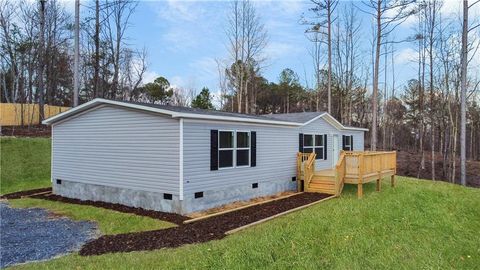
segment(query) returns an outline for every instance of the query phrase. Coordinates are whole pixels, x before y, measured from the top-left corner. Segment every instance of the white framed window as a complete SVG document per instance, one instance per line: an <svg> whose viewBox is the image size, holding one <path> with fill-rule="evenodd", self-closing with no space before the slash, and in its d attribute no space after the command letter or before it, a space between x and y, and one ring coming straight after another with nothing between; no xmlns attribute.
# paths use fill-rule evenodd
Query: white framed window
<svg viewBox="0 0 480 270"><path fill-rule="evenodd" d="M306 153L310 153L315 152L316 154L316 159L324 160L326 159L324 155L325 151L325 145L326 143L324 134L304 134L303 137L303 152Z"/></svg>
<svg viewBox="0 0 480 270"><path fill-rule="evenodd" d="M250 166L250 162L251 140L250 132L241 131L237 131L236 134L236 163L236 167L246 166Z"/></svg>
<svg viewBox="0 0 480 270"><path fill-rule="evenodd" d="M316 159L319 159L324 160L324 147L325 149L324 135L315 135L315 147Z"/></svg>
<svg viewBox="0 0 480 270"><path fill-rule="evenodd" d="M218 168L221 169L239 167L249 167L251 162L251 133L248 131L234 131L220 130L218 134L219 137L218 142Z"/></svg>
<svg viewBox="0 0 480 270"><path fill-rule="evenodd" d="M343 135L343 150L348 151L353 151L353 136L351 135Z"/></svg>
<svg viewBox="0 0 480 270"><path fill-rule="evenodd" d="M235 146L234 148L235 142L234 135L234 131L219 131L218 148L218 167L221 168L229 168L233 167L234 161L234 152Z"/></svg>

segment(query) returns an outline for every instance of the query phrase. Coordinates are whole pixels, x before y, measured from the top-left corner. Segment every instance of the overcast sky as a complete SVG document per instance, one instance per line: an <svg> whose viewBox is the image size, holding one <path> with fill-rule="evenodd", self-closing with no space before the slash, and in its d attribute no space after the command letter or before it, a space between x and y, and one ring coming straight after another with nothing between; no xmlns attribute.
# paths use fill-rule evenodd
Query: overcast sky
<svg viewBox="0 0 480 270"><path fill-rule="evenodd" d="M218 71L215 59L226 59L227 55L225 27L230 5L225 1L141 1L131 19L131 25L127 33L129 46L141 48L146 46L148 53L148 71L145 77L145 82L149 82L159 76L165 76L172 84L198 90L207 85L213 92L218 92ZM262 73L270 81L277 81L279 73L285 68L289 68L298 73L303 84L313 84L312 60L309 51L311 45L304 33L306 27L299 23L302 14L308 14L308 8L312 6L310 1L255 1L254 4L268 32L269 41L265 51L268 60ZM395 61L396 85L403 87L407 80L416 77L416 65L414 61L416 54L414 43L403 43L396 46ZM360 48L362 54L361 61L370 64L371 19L369 15L359 12L359 18L362 22L362 44ZM397 40L412 34L417 19L412 18L400 26L393 36ZM456 0L446 1L441 13L445 16L458 17L462 1ZM471 19L479 15L480 5L471 13ZM361 2L355 1L356 5L362 6ZM340 11L345 1L338 6ZM70 1L67 6L73 6ZM392 80L390 74L388 80Z"/></svg>

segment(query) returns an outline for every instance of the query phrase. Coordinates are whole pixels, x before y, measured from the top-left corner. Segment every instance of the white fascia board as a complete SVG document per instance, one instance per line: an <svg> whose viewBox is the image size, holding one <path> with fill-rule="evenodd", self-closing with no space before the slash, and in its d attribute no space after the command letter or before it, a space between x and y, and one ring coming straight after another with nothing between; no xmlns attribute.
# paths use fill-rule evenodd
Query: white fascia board
<svg viewBox="0 0 480 270"><path fill-rule="evenodd" d="M346 127L342 124L336 119L328 113L326 112L325 112L320 115L304 123L303 125L307 125L319 119L320 118L324 118L325 120L326 121L339 130L344 130L363 131L367 131L369 130L365 128L347 127Z"/></svg>
<svg viewBox="0 0 480 270"><path fill-rule="evenodd" d="M187 113L178 113L174 115L171 117L176 118L200 119L207 120L216 120L232 122L233 122L256 123L274 125L299 126L304 125L300 123L291 122L268 120L256 119L237 117L223 116L207 115Z"/></svg>
<svg viewBox="0 0 480 270"><path fill-rule="evenodd" d="M164 114L174 116L175 114L174 112L157 108L135 104L133 104L104 99L100 98L97 98L93 100L76 107L67 111L47 119L41 123L49 125L59 120L67 117L76 113L97 105L98 104L107 104L136 109Z"/></svg>
<svg viewBox="0 0 480 270"><path fill-rule="evenodd" d="M71 109L61 113L49 118L42 121L42 124L50 125L51 123L55 122L59 119L61 119L69 115L73 114L78 111L80 111L89 107L93 105L98 102L95 98L94 100L88 102Z"/></svg>
<svg viewBox="0 0 480 270"><path fill-rule="evenodd" d="M76 113L97 105L98 104L108 104L120 106L135 109L159 113L169 115L173 118L187 118L196 119L215 120L236 122L257 123L276 125L296 126L300 126L303 124L299 123L280 121L270 120L254 119L238 117L228 116L207 115L203 114L198 114L177 112L141 105L115 101L99 98L98 98L86 103L47 119L41 123L49 125L59 120L67 117Z"/></svg>
<svg viewBox="0 0 480 270"><path fill-rule="evenodd" d="M365 128L349 127L344 127L345 130L360 131L369 131L369 129Z"/></svg>

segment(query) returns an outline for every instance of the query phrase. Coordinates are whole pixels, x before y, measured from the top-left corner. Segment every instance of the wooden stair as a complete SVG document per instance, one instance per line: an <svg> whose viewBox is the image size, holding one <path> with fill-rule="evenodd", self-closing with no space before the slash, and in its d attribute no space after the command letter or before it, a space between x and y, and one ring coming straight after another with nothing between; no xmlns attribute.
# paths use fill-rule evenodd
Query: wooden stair
<svg viewBox="0 0 480 270"><path fill-rule="evenodd" d="M331 170L323 170L321 171L316 171L313 176L307 188L307 192L316 192L328 194L336 194L335 185L335 171Z"/></svg>

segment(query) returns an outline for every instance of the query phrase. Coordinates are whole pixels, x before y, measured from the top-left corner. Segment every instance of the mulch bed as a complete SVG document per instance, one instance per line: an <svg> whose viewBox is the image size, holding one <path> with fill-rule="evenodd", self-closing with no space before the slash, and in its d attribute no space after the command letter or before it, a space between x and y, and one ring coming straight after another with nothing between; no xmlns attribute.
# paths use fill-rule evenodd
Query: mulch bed
<svg viewBox="0 0 480 270"><path fill-rule="evenodd" d="M50 126L42 125L35 125L30 127L26 126L22 127L23 126L2 126L1 131L1 135L4 136L28 137L51 137L51 128Z"/></svg>
<svg viewBox="0 0 480 270"><path fill-rule="evenodd" d="M205 242L217 239L222 239L227 231L243 226L286 211L304 205L329 197L330 195L315 193L301 193L301 194L275 201L250 207L191 223L187 224L182 224L176 227L159 230L103 236L84 245L80 251L80 255L84 256L106 254L104 253L126 252L178 247L186 244L199 243Z"/></svg>
<svg viewBox="0 0 480 270"><path fill-rule="evenodd" d="M31 198L42 199L61 202L68 203L93 206L125 213L134 214L139 216L143 216L170 222L177 224L182 224L185 220L189 219L188 217L173 213L169 213L127 206L119 204L114 203L110 203L98 201L93 201L87 200L85 201L77 199L68 198L57 195L51 194L43 194L31 196Z"/></svg>
<svg viewBox="0 0 480 270"><path fill-rule="evenodd" d="M18 199L23 197L32 195L38 193L52 191L52 188L50 187L46 188L34 189L30 190L22 191L10 193L0 196L0 199Z"/></svg>

